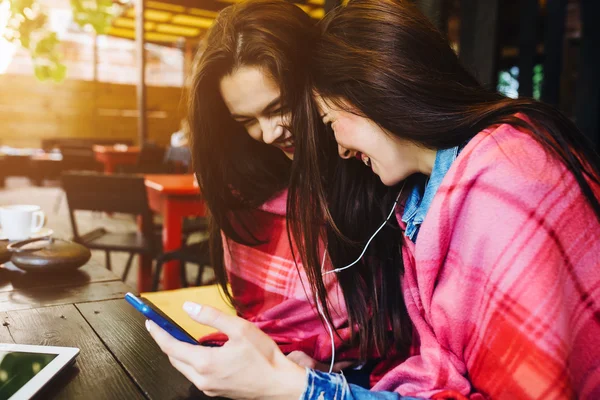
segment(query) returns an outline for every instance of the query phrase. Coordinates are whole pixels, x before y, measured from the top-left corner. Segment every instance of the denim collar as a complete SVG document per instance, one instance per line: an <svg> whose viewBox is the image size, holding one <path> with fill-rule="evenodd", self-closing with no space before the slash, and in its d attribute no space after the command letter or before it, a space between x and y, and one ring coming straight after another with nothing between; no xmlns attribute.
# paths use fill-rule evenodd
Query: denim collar
<svg viewBox="0 0 600 400"><path fill-rule="evenodd" d="M432 203L433 199L452 164L458 156L461 146L457 146L452 148L439 150L437 151L431 175L427 181L421 180L413 187L406 201L402 220L406 225L405 235L415 244L418 232Z"/></svg>

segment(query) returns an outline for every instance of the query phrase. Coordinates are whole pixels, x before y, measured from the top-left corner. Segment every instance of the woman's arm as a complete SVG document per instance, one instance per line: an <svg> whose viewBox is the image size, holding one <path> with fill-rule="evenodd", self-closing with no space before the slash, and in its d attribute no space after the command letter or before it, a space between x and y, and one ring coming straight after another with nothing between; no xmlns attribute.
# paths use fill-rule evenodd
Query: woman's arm
<svg viewBox="0 0 600 400"><path fill-rule="evenodd" d="M224 314L213 308L186 302L184 308L193 319L202 324L214 327L227 335L230 339L221 347L210 347L197 346L181 342L175 339L151 321L147 321L147 329L174 366L200 390L210 396L221 396L234 399L253 399L294 400L298 399L311 400L343 400L350 399L373 400L412 399L390 392L372 392L355 385L348 384L343 375L320 372L301 367L285 356L270 338L251 323L241 318Z"/></svg>
<svg viewBox="0 0 600 400"><path fill-rule="evenodd" d="M151 321L146 322L148 330L161 349L169 357L170 363L200 390L210 396L221 396L234 399L267 399L276 400L299 399L305 388L307 379L306 370L285 357L275 342L251 323L241 318L225 314L213 308L188 302L184 304L184 308L193 319L202 324L213 327L226 334L229 339L222 347L206 347L199 345L193 345L178 341Z"/></svg>

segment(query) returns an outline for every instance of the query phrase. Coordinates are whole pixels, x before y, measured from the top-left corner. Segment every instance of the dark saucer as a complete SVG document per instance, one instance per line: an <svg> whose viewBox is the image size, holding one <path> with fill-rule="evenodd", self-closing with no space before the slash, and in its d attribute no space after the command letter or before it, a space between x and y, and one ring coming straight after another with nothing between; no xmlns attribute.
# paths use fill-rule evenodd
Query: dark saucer
<svg viewBox="0 0 600 400"><path fill-rule="evenodd" d="M71 270L79 268L88 262L91 257L91 253L89 249L79 244L66 240L51 238L38 238L12 243L8 246L8 250L12 255L10 260L14 265L23 270L29 272L54 272Z"/></svg>

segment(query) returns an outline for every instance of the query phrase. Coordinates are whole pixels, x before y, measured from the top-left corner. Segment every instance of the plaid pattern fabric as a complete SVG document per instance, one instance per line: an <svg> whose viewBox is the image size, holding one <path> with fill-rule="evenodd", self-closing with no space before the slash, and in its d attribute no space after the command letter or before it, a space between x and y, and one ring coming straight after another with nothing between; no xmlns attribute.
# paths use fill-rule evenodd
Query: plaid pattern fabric
<svg viewBox="0 0 600 400"><path fill-rule="evenodd" d="M239 316L252 322L276 341L285 354L299 349L319 362L329 362L332 354L331 340L326 326L322 323L315 304L315 297L311 291L297 251L294 259L287 235L286 218L286 210L287 190L270 200L254 213L254 221L261 231L258 237L268 239L266 243L253 247L245 246L223 237L224 243L225 262L233 296L241 304L243 309L238 311ZM358 350L346 344L350 336L344 299L334 274L327 274L324 278L328 293L330 313L340 336L334 334L336 349L336 361L358 359ZM213 334L199 340L203 342L222 343L227 339L223 334ZM326 259L324 270L332 267Z"/></svg>
<svg viewBox="0 0 600 400"><path fill-rule="evenodd" d="M404 256L406 270L403 286L408 309L420 342L419 353L393 368L375 385L374 390L396 391L404 395L439 398L548 399L576 398L600 400L600 224L572 175L563 164L553 159L528 135L508 125L501 125L484 131L471 140L451 167L434 199L415 245L405 239ZM600 196L600 188L594 186L595 195Z"/></svg>

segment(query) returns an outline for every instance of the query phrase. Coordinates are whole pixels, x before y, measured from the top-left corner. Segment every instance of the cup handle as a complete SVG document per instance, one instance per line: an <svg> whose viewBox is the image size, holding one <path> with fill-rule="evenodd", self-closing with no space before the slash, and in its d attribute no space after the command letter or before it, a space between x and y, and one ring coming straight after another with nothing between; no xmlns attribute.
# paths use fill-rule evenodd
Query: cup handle
<svg viewBox="0 0 600 400"><path fill-rule="evenodd" d="M39 232L44 225L46 221L46 217L44 212L42 211L35 211L33 214L31 230L32 233Z"/></svg>

